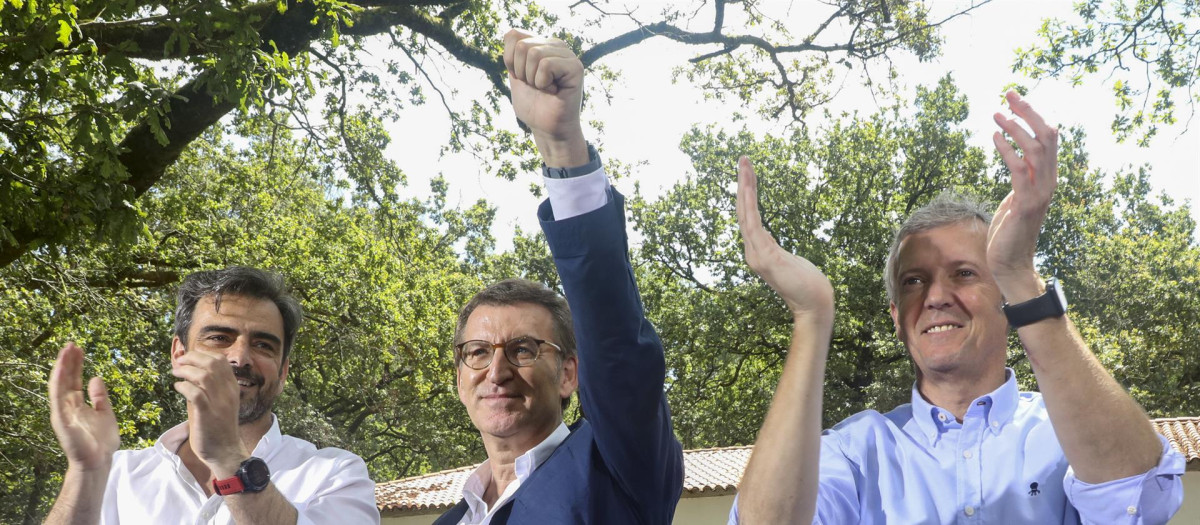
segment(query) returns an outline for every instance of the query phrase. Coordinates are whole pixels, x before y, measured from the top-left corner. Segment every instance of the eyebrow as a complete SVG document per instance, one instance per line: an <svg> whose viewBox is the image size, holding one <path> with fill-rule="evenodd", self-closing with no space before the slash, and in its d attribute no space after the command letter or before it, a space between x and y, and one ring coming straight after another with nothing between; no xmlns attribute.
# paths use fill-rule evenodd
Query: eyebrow
<svg viewBox="0 0 1200 525"><path fill-rule="evenodd" d="M200 328L199 335L211 333L220 333L234 335L238 335L238 331L231 327L222 325L209 325ZM261 331L251 331L249 335L254 339L266 340L278 345L282 345L282 340L277 336L269 332Z"/></svg>
<svg viewBox="0 0 1200 525"><path fill-rule="evenodd" d="M984 267L978 262L972 261L965 259L958 259L949 262L944 266L955 268L966 266L977 268ZM901 276L908 272L919 271L928 271L927 266L923 265L914 265L910 266L897 268L897 276Z"/></svg>

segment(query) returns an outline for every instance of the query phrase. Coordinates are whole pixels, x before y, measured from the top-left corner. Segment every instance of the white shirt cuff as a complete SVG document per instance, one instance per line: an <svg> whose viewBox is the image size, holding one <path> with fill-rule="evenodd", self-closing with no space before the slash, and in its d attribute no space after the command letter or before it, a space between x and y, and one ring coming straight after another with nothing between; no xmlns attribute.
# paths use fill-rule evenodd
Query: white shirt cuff
<svg viewBox="0 0 1200 525"><path fill-rule="evenodd" d="M608 203L610 183L604 170L601 166L596 171L575 177L565 178L550 178L544 177L544 184L547 190L548 198L556 220L563 220L590 212L599 209Z"/></svg>

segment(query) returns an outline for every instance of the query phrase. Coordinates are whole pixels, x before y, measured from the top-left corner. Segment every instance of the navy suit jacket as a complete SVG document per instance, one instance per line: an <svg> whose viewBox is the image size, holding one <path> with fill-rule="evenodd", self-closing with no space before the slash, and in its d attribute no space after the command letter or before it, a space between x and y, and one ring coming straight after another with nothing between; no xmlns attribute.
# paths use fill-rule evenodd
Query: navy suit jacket
<svg viewBox="0 0 1200 525"><path fill-rule="evenodd" d="M578 343L580 400L586 419L574 424L570 436L545 460L494 515L491 524L611 524L615 525L670 524L682 490L683 476L682 447L674 435L664 389L665 361L662 344L645 314L629 260L624 215L624 197L611 189L611 199L601 210L555 222L548 200L537 210L570 306ZM442 516L434 524L457 524L468 508L463 500Z"/></svg>

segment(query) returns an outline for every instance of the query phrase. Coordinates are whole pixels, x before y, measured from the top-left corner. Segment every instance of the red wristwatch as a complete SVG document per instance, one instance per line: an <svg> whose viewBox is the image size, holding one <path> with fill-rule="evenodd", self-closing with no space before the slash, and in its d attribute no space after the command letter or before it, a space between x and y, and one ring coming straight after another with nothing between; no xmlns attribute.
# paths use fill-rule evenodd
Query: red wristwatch
<svg viewBox="0 0 1200 525"><path fill-rule="evenodd" d="M233 477L213 481L213 487L216 494L224 496L244 492L255 493L260 492L266 488L270 481L269 469L263 460L255 457L251 457L241 463L239 468Z"/></svg>

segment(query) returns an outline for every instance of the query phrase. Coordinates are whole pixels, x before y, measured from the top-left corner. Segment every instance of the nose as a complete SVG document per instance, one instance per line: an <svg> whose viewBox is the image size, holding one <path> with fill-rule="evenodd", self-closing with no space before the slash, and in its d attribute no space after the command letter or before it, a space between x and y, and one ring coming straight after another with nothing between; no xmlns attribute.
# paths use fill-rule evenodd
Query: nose
<svg viewBox="0 0 1200 525"><path fill-rule="evenodd" d="M235 367L240 367L249 365L251 361L251 348L249 338L239 337L226 349L225 356L229 363Z"/></svg>
<svg viewBox="0 0 1200 525"><path fill-rule="evenodd" d="M487 369L487 379L494 384L501 384L511 379L514 373L513 369L514 367L508 360L504 353L503 348L493 348L493 358L491 363Z"/></svg>
<svg viewBox="0 0 1200 525"><path fill-rule="evenodd" d="M934 277L930 281L926 289L925 300L925 307L929 309L941 309L952 305L953 292L946 280L940 277Z"/></svg>

